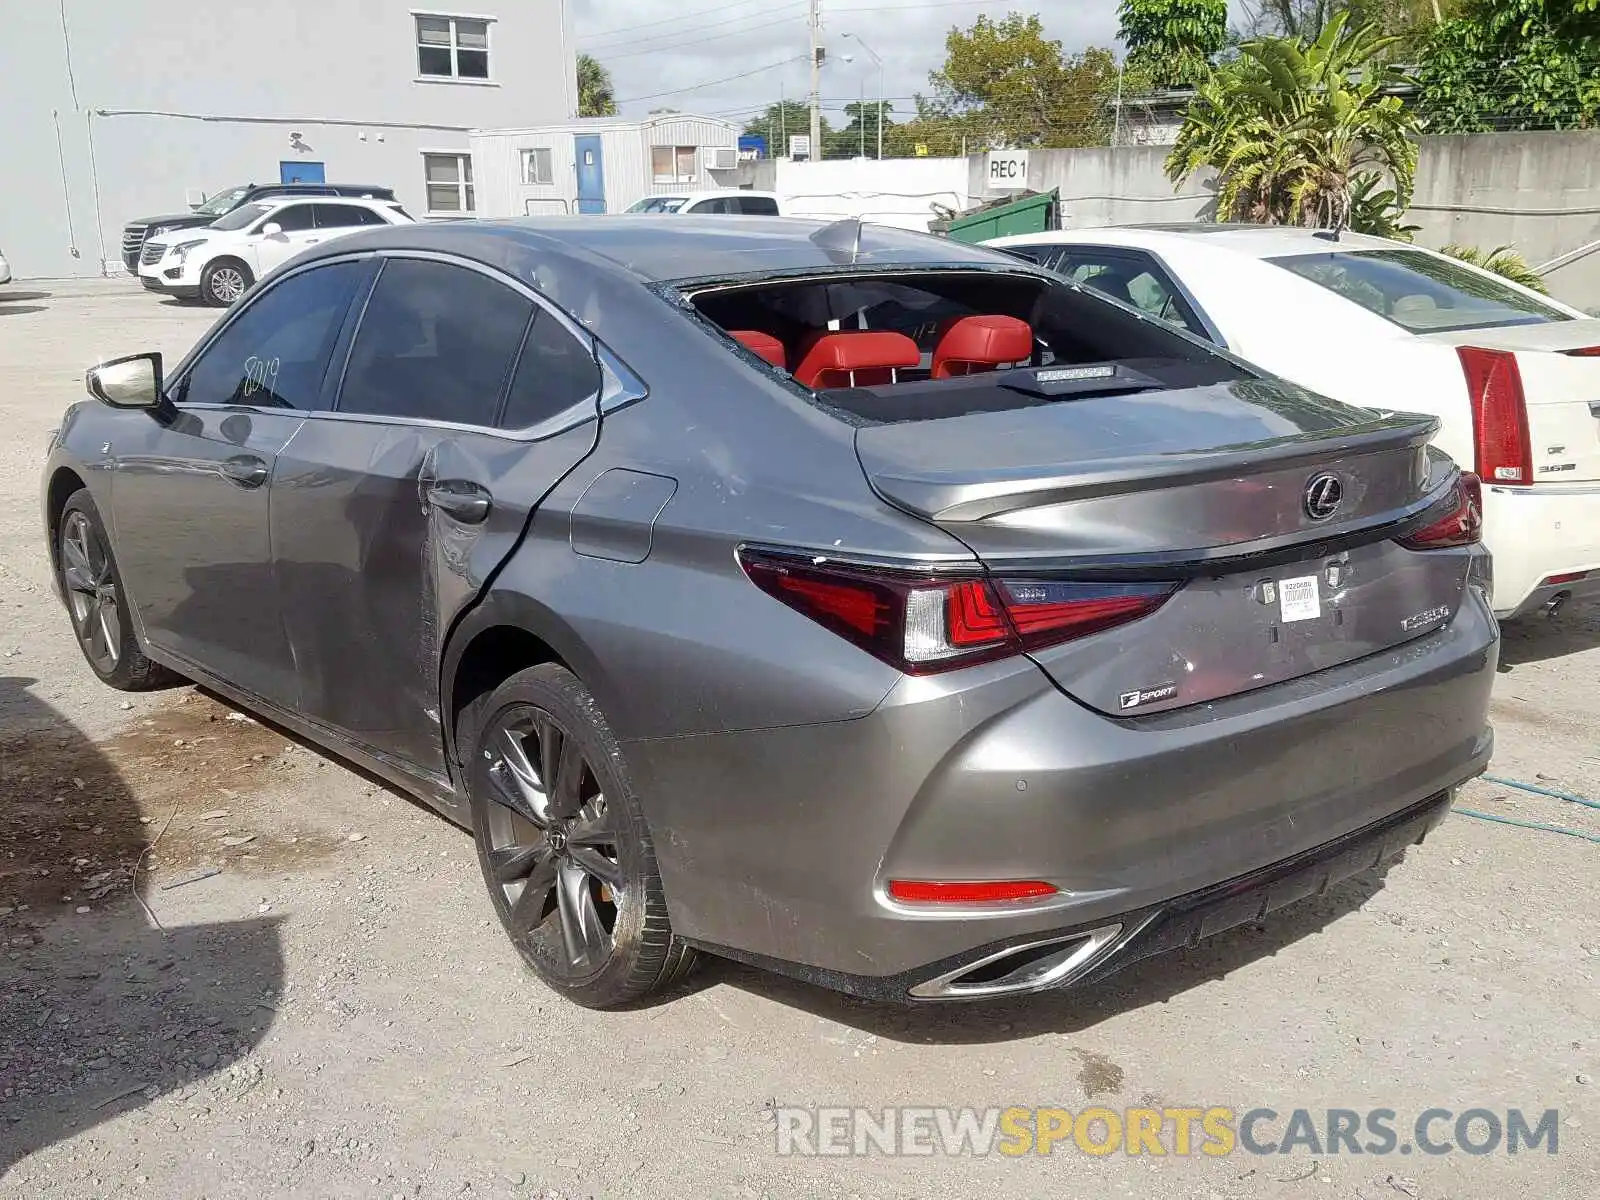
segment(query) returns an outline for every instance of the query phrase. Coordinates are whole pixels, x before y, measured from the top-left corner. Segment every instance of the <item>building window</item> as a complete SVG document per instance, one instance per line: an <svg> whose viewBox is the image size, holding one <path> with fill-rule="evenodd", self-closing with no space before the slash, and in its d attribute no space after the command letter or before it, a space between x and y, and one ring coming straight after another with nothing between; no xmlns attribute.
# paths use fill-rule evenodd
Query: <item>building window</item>
<svg viewBox="0 0 1600 1200"><path fill-rule="evenodd" d="M441 16L419 16L415 18L418 49L419 73L422 77L489 80L488 20Z"/></svg>
<svg viewBox="0 0 1600 1200"><path fill-rule="evenodd" d="M660 184L679 184L696 182L697 176L697 148L692 146L652 146L652 170L654 182Z"/></svg>
<svg viewBox="0 0 1600 1200"><path fill-rule="evenodd" d="M553 167L553 151L547 147L523 150L523 183L530 185L554 185Z"/></svg>
<svg viewBox="0 0 1600 1200"><path fill-rule="evenodd" d="M475 212L475 200L471 156L467 154L431 154L424 154L427 203L429 214L471 214Z"/></svg>

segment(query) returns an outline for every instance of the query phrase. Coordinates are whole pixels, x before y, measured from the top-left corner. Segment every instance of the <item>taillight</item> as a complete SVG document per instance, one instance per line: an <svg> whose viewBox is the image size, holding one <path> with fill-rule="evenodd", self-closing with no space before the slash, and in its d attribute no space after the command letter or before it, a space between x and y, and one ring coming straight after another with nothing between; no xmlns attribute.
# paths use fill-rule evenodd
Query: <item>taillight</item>
<svg viewBox="0 0 1600 1200"><path fill-rule="evenodd" d="M1103 631L1155 612L1177 588L1173 583L1112 584L976 578L946 579L870 566L814 560L793 555L744 548L738 558L748 577L763 591L900 670L913 674L932 674L1020 654Z"/></svg>
<svg viewBox="0 0 1600 1200"><path fill-rule="evenodd" d="M1532 457L1524 392L1516 356L1513 352L1464 346L1457 349L1465 376L1472 410L1477 474L1483 479L1498 484L1530 484L1533 480Z"/></svg>
<svg viewBox="0 0 1600 1200"><path fill-rule="evenodd" d="M1563 351L1569 356L1588 357L1600 357L1600 346L1590 346Z"/></svg>
<svg viewBox="0 0 1600 1200"><path fill-rule="evenodd" d="M1406 537L1398 539L1401 545L1414 550L1430 550L1479 543L1482 535L1482 489L1478 476L1470 472L1462 472L1452 495L1454 506L1449 515Z"/></svg>

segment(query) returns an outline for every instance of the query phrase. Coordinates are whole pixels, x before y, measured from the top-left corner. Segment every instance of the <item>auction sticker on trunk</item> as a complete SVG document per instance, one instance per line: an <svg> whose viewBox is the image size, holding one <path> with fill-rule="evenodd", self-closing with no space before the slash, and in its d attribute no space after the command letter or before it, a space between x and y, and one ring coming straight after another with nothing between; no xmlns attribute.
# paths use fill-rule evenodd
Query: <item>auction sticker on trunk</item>
<svg viewBox="0 0 1600 1200"><path fill-rule="evenodd" d="M1321 615L1317 576L1308 576L1281 580L1279 587L1281 617L1284 623L1317 618Z"/></svg>

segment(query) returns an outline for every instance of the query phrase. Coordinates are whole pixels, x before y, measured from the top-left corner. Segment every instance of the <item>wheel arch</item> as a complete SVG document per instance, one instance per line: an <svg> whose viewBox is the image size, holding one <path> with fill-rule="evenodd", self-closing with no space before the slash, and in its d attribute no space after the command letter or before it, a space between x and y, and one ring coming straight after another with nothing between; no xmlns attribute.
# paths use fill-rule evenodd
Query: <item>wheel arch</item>
<svg viewBox="0 0 1600 1200"><path fill-rule="evenodd" d="M87 483L80 473L70 466L63 465L56 468L50 478L46 494L46 524L52 567L58 569L60 564L59 538L62 514L68 499L78 491L87 488Z"/></svg>
<svg viewBox="0 0 1600 1200"><path fill-rule="evenodd" d="M522 592L494 591L458 621L445 646L440 669L440 709L447 763L458 790L462 785L459 737L461 716L476 701L519 672L544 663L555 663L572 672L595 696L603 711L608 708L605 675L594 655L558 614Z"/></svg>

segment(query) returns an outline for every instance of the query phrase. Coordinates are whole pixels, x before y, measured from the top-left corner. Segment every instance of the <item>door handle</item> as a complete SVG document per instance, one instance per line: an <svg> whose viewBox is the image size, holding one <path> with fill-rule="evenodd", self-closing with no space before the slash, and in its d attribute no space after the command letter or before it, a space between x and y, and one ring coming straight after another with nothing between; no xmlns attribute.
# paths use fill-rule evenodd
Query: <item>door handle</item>
<svg viewBox="0 0 1600 1200"><path fill-rule="evenodd" d="M478 524L487 519L492 508L492 498L488 491L476 483L464 480L445 480L432 483L426 489L426 498L429 505L456 520L468 524Z"/></svg>
<svg viewBox="0 0 1600 1200"><path fill-rule="evenodd" d="M231 483L244 488L255 488L265 483L269 475L268 465L263 459L250 455L240 455L224 460L219 467L220 474Z"/></svg>

